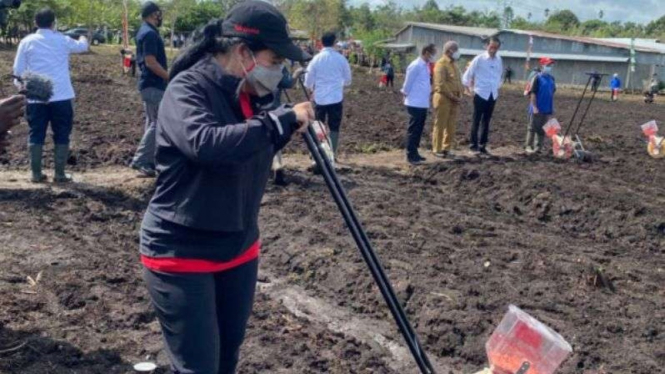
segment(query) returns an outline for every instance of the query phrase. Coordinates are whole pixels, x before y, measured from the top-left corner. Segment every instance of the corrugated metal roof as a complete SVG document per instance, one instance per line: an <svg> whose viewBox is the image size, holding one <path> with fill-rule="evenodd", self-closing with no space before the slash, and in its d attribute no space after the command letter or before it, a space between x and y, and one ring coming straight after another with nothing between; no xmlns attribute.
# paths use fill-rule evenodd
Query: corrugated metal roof
<svg viewBox="0 0 665 374"><path fill-rule="evenodd" d="M665 44L656 39L635 39L635 44L637 47L658 50L662 53L665 53ZM631 44L631 38L596 38L596 40L621 44L625 45L629 48Z"/></svg>
<svg viewBox="0 0 665 374"><path fill-rule="evenodd" d="M554 34L541 31L509 29L501 30L501 33L505 32L523 35L527 35L539 37L572 41L582 43L597 45L613 48L624 49L630 49L630 45L586 37L572 36ZM641 47L636 47L636 51L651 53L661 53L661 51L656 49Z"/></svg>
<svg viewBox="0 0 665 374"><path fill-rule="evenodd" d="M548 57L553 59L556 61L577 61L600 62L613 62L624 63L628 62L628 57L597 56L591 55L569 54L554 54L532 53L531 58L535 60L539 59L543 57ZM526 58L528 53L520 51L514 51L500 50L498 54L502 57L509 58ZM460 53L464 56L475 56L484 53L484 50L468 49L461 48Z"/></svg>
<svg viewBox="0 0 665 374"><path fill-rule="evenodd" d="M500 31L498 29L490 28L486 28L470 27L449 25L439 24L425 23L415 22L407 22L405 27L396 34L399 34L409 27L412 26L442 31L452 32L484 38L495 34Z"/></svg>

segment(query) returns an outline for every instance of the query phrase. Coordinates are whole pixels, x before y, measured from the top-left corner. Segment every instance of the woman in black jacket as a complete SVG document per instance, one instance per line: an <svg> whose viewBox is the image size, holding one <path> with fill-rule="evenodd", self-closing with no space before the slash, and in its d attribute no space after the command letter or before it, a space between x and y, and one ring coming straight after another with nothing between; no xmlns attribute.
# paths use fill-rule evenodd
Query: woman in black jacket
<svg viewBox="0 0 665 374"><path fill-rule="evenodd" d="M243 340L247 321L252 309L260 249L258 215L261 200L270 172L272 158L290 139L293 133L304 128L315 117L310 103L282 107L262 113L257 102L269 100L282 78L282 63L286 57L297 62L310 57L290 41L286 19L268 2L250 0L240 4L230 11L226 19L210 22L176 60L170 73L170 81L159 110L157 129L157 169L159 173L154 194L144 218L141 230L141 255L146 283L161 325L169 357L175 373L233 373L237 364L239 348Z"/></svg>

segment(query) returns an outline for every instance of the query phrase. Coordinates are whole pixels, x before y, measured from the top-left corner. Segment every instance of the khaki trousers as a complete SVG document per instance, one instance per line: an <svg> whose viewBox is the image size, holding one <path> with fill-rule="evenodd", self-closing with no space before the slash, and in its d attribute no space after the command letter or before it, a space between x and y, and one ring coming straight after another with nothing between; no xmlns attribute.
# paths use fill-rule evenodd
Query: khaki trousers
<svg viewBox="0 0 665 374"><path fill-rule="evenodd" d="M435 98L439 98L434 103L435 114L432 139L433 152L438 153L444 151L450 151L453 147L459 112L459 104L455 104L448 98L435 95Z"/></svg>

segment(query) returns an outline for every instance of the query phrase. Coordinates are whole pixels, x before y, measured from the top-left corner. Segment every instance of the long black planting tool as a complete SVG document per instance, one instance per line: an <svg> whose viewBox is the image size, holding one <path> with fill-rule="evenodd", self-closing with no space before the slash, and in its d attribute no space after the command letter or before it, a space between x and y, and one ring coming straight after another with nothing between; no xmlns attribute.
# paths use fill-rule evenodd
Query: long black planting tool
<svg viewBox="0 0 665 374"><path fill-rule="evenodd" d="M595 98L603 77L608 74L593 72L586 73L589 77L582 94L577 104L572 117L568 125L563 138L564 139L569 135L575 124L574 123L583 102L590 87L592 93L591 97L587 103L584 113L583 113L580 121L577 126L573 135L577 136L584 123L590 108Z"/></svg>
<svg viewBox="0 0 665 374"><path fill-rule="evenodd" d="M352 235L365 261L405 340L422 374L435 374L435 371L420 343L418 338L397 298L393 289L377 256L370 243L365 231L362 227L330 160L318 139L315 129L310 125L303 136L309 150L324 178L325 182L331 193L342 215L344 220ZM299 82L308 101L310 97L301 78Z"/></svg>

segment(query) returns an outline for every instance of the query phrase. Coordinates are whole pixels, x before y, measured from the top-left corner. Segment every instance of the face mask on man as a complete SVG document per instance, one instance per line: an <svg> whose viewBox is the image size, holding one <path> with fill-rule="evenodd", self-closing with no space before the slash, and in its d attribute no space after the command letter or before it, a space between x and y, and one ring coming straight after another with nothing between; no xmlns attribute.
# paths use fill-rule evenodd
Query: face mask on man
<svg viewBox="0 0 665 374"><path fill-rule="evenodd" d="M257 96L264 97L273 93L277 90L279 84L283 78L282 65L276 65L272 67L266 67L258 64L253 54L252 53L253 67L248 70L242 65L245 75L245 79L256 92Z"/></svg>
<svg viewBox="0 0 665 374"><path fill-rule="evenodd" d="M552 65L548 65L543 67L543 72L548 73L546 74L551 74L553 69L553 66Z"/></svg>
<svg viewBox="0 0 665 374"><path fill-rule="evenodd" d="M453 59L455 60L459 60L461 57L461 52L457 51L455 51L452 56Z"/></svg>

